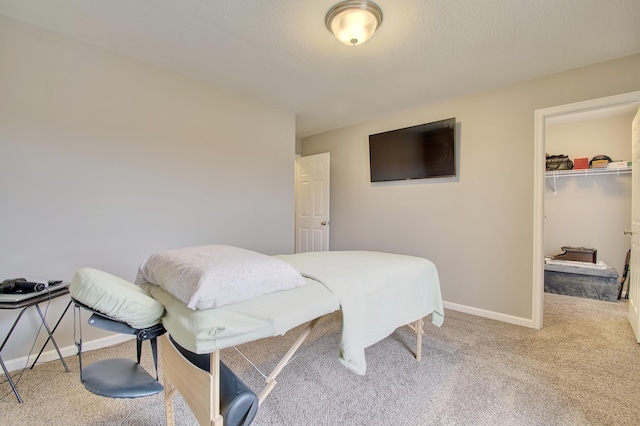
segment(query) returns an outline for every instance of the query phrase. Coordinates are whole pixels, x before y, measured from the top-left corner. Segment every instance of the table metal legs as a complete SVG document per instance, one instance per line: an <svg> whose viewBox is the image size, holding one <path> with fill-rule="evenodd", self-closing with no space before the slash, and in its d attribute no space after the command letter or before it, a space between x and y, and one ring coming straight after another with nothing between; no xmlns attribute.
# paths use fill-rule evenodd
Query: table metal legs
<svg viewBox="0 0 640 426"><path fill-rule="evenodd" d="M7 379L10 384L15 395L19 403L23 402L12 379L10 374L5 365L3 360L2 359L1 354L0 357L0 363Z"/></svg>
<svg viewBox="0 0 640 426"><path fill-rule="evenodd" d="M43 314L39 306L40 305L36 305L37 310L39 314L48 333L48 337L40 350L31 367L29 368L33 369L43 351L50 340L53 344L64 367L66 372L69 373L70 371L67 366L64 359L54 338L53 339L53 334L62 320L62 319L72 304L71 300L67 305L65 309L62 314L57 321L53 329L50 330Z"/></svg>
<svg viewBox="0 0 640 426"><path fill-rule="evenodd" d="M71 305L71 300L56 323L53 329L50 328L43 313L38 304L35 304L37 311L39 314L43 325L47 331L48 337L30 368L33 369L37 361L44 350L47 344L51 341L56 349L58 356L62 363L67 373L70 372L58 346L53 336L53 334ZM23 402L6 366L0 355L0 364L9 383L19 403ZM29 305L22 309L13 324L7 335L0 346L0 353L6 344L9 338L13 332L23 314L29 307L34 305Z"/></svg>

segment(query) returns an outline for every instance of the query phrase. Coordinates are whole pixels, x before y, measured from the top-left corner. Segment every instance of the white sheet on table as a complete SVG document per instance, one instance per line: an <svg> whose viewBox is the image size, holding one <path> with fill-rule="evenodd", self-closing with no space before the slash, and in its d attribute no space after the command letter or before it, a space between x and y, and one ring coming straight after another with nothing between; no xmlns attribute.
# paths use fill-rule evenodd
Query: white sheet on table
<svg viewBox="0 0 640 426"><path fill-rule="evenodd" d="M252 299L211 309L195 310L190 309L181 301L157 285L144 283L142 287L165 307L165 314L162 319L164 326L175 340L183 347L195 353L203 354L265 338L282 335L295 327L340 309L339 299L322 284L309 278L304 278L306 284L290 290L275 292Z"/></svg>
<svg viewBox="0 0 640 426"><path fill-rule="evenodd" d="M438 327L443 323L444 315L438 273L434 264L429 260L417 257L366 251L329 251L275 256L290 264L306 276L320 281L339 297L343 316L343 324L340 348L340 360L348 368L358 374L365 374L366 368L364 349L388 336L397 328L432 314L432 323Z"/></svg>

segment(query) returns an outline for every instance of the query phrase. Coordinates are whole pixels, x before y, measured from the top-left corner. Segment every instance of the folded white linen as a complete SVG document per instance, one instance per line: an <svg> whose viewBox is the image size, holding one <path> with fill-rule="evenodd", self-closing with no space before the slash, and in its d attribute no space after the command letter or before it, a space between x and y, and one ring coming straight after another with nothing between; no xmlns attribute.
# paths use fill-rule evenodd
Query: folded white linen
<svg viewBox="0 0 640 426"><path fill-rule="evenodd" d="M153 254L140 264L135 284L151 283L159 286L183 302L191 309L209 309L254 298L277 291L292 289L305 283L303 277L290 265L283 261L270 256L241 248L223 245L207 245L170 250Z"/></svg>
<svg viewBox="0 0 640 426"><path fill-rule="evenodd" d="M564 260L548 258L545 258L545 264L556 265L570 266L591 269L597 269L606 270L608 267L608 265L602 261L598 261L597 263L578 261Z"/></svg>

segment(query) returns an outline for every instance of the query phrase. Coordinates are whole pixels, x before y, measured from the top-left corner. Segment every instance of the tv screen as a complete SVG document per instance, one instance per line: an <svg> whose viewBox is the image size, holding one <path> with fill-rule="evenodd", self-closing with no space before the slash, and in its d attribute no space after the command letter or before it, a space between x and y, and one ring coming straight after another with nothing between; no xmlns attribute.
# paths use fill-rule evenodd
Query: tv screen
<svg viewBox="0 0 640 426"><path fill-rule="evenodd" d="M444 177L456 176L455 163L455 118L448 119L391 131L369 135L370 168L371 182Z"/></svg>

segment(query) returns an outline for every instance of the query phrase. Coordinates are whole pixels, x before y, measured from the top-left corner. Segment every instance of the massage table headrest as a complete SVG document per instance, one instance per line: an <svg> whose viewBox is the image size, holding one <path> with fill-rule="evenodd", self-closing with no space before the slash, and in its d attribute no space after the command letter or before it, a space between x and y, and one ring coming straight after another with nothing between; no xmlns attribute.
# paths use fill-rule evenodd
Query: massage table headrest
<svg viewBox="0 0 640 426"><path fill-rule="evenodd" d="M70 283L70 292L72 298L98 312L102 313L111 318L126 323L134 329L144 329L160 323L165 310L162 304L150 296L143 288L121 278L93 268L82 268L77 271Z"/></svg>

